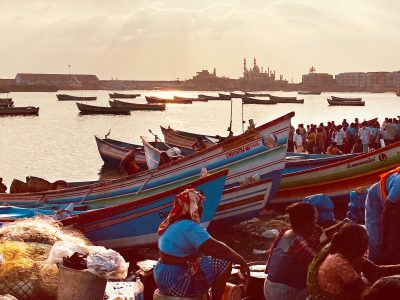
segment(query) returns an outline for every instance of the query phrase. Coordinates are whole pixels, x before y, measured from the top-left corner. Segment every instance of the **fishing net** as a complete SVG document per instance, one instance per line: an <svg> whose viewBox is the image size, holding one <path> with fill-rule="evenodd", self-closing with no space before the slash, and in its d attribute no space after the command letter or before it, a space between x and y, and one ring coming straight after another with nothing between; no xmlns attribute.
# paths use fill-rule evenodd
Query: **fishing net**
<svg viewBox="0 0 400 300"><path fill-rule="evenodd" d="M33 218L27 218L19 219L11 223L3 225L0 229L0 242L5 241L16 241L40 243L52 245L57 241L66 241L80 245L89 245L90 243L84 235L78 231L64 228L62 228L58 222L47 216L40 215Z"/></svg>
<svg viewBox="0 0 400 300"><path fill-rule="evenodd" d="M30 219L21 219L9 224L7 224L0 228L0 253L3 259L0 269L0 294L9 294L14 296L18 299L56 299L58 284L58 269L56 265L45 264L52 246L57 241L67 241L81 245L88 245L89 241L80 233L76 231L61 228L57 222L47 217L40 216Z"/></svg>

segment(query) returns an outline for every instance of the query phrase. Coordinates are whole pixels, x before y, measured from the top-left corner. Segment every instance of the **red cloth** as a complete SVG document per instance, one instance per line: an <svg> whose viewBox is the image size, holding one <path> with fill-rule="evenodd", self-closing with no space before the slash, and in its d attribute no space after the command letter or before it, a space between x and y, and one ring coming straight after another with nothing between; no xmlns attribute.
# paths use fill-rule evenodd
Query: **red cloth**
<svg viewBox="0 0 400 300"><path fill-rule="evenodd" d="M173 223L177 219L188 213L190 214L192 220L197 223L200 223L200 218L198 210L198 206L199 202L205 202L205 197L193 188L191 189L187 189L179 194L175 197L172 209L169 213L167 217L160 225L158 229L158 234L161 236L165 231L169 225Z"/></svg>

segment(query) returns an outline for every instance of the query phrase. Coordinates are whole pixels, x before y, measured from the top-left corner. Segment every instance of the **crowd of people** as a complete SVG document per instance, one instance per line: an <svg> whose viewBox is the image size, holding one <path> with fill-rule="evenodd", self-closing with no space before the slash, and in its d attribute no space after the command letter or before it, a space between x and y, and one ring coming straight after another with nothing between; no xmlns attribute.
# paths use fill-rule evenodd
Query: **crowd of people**
<svg viewBox="0 0 400 300"><path fill-rule="evenodd" d="M400 167L381 175L381 180L367 189L358 189L350 195L351 200L348 216L344 221L334 220L333 203L329 204L330 199L322 194L307 197L303 202L293 204L286 209L289 216L290 225L279 232L267 254L266 265L267 276L264 286L265 300L300 300L359 299L363 300L396 299L400 293L400 241L398 237L400 226ZM172 210L165 221L159 227L159 242L160 258L154 271L154 277L161 294L179 297L192 297L204 295L211 289L212 293L211 299L220 300L231 271L232 263L239 264L245 279L249 274L249 268L244 258L225 244L215 239L199 224L205 199L201 192L192 189L184 192L175 198ZM365 226L358 224L365 222Z"/></svg>
<svg viewBox="0 0 400 300"><path fill-rule="evenodd" d="M304 127L304 124L299 124L297 128L291 127L289 136L288 151L298 153L329 154L339 155L337 154L360 153L378 149L385 145L389 145L400 140L400 117L395 118L387 118L380 124L377 119L367 121L359 122L358 118L349 124L345 118L340 124L336 124L332 120L325 125L321 122L318 126L315 124L311 124Z"/></svg>

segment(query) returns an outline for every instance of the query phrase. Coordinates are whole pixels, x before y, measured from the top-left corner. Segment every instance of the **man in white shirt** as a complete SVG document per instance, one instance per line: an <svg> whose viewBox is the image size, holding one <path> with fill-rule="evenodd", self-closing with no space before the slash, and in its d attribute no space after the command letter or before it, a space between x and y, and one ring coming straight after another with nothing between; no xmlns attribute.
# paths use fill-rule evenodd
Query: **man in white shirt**
<svg viewBox="0 0 400 300"><path fill-rule="evenodd" d="M362 126L359 130L359 140L360 138L363 146L363 151L364 153L368 152L368 150L370 138L371 133L369 128L367 126L366 122L364 122L363 121Z"/></svg>

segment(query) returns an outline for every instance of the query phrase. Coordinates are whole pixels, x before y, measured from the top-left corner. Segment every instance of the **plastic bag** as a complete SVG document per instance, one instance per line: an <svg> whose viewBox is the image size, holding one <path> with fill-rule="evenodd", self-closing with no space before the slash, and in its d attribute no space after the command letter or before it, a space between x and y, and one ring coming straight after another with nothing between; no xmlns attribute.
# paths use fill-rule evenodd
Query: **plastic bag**
<svg viewBox="0 0 400 300"><path fill-rule="evenodd" d="M128 269L129 265L119 253L111 249L107 249L103 247L97 246L89 246L89 254L87 260L88 271L95 275L106 279L117 280L122 280L126 278L128 273Z"/></svg>
<svg viewBox="0 0 400 300"><path fill-rule="evenodd" d="M70 257L76 252L83 254L88 254L89 252L88 247L84 246L81 246L70 242L62 241L57 241L52 247L51 249L47 260L46 263L51 264L55 264L62 263L64 258Z"/></svg>

